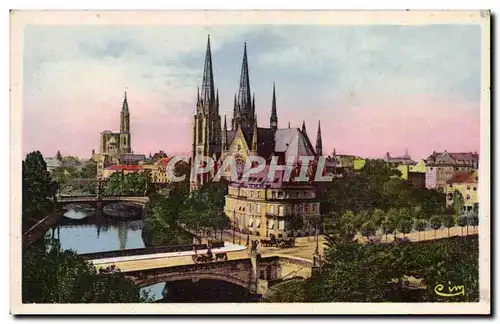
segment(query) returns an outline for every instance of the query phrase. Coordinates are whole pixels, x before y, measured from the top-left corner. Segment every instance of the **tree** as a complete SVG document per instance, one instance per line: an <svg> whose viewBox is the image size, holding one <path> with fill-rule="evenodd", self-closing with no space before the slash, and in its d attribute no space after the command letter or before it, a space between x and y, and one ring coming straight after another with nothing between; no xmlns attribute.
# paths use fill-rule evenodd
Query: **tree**
<svg viewBox="0 0 500 324"><path fill-rule="evenodd" d="M384 211L378 208L376 208L372 213L371 217L374 224L376 228L380 227L386 215Z"/></svg>
<svg viewBox="0 0 500 324"><path fill-rule="evenodd" d="M384 235L385 233L386 238L386 242L388 242L388 234L394 233L394 232L396 229L396 225L393 219L387 215L386 215L382 222L381 227L382 225L382 231Z"/></svg>
<svg viewBox="0 0 500 324"><path fill-rule="evenodd" d="M456 190L455 190L453 194L453 201L452 206L454 210L457 215L460 214L463 208L464 203L464 199L460 191Z"/></svg>
<svg viewBox="0 0 500 324"><path fill-rule="evenodd" d="M435 231L435 239L437 235L437 231L442 225L442 220L440 216L436 215L435 215L430 218L430 221L431 229L432 227Z"/></svg>
<svg viewBox="0 0 500 324"><path fill-rule="evenodd" d="M390 209L389 209L386 216L389 220L390 223L392 224L394 233L394 239L396 238L397 234L396 232L398 228L398 226L400 219L400 215L397 209L393 208L392 208Z"/></svg>
<svg viewBox="0 0 500 324"><path fill-rule="evenodd" d="M405 236L405 235L411 232L412 226L412 222L410 218L409 218L406 217L401 219L398 225L398 230L403 233L404 238Z"/></svg>
<svg viewBox="0 0 500 324"><path fill-rule="evenodd" d="M141 296L139 287L135 286L134 282L119 272L105 275L100 275L94 266L87 262L72 251L60 251L58 245L57 247L48 250L44 248L31 247L24 251L22 263L22 295L23 303L135 303L151 301L147 293Z"/></svg>
<svg viewBox="0 0 500 324"><path fill-rule="evenodd" d="M474 229L478 226L479 222L478 212L473 212L469 215L468 220L468 225L473 226Z"/></svg>
<svg viewBox="0 0 500 324"><path fill-rule="evenodd" d="M62 162L63 157L62 156L60 151L58 150L56 155L56 159L61 162Z"/></svg>
<svg viewBox="0 0 500 324"><path fill-rule="evenodd" d="M443 222L443 224L448 230L448 237L450 237L450 228L454 226L455 226L455 219L453 215L451 214L444 214L442 218Z"/></svg>
<svg viewBox="0 0 500 324"><path fill-rule="evenodd" d="M86 179L92 179L96 178L97 174L97 164L93 159L89 159L91 160L87 161L80 171L78 176L81 178Z"/></svg>
<svg viewBox="0 0 500 324"><path fill-rule="evenodd" d="M415 222L414 226L415 230L419 232L419 242L420 240L420 236L421 232L425 230L426 226L426 221L422 219L416 219ZM425 237L424 238L425 240Z"/></svg>
<svg viewBox="0 0 500 324"><path fill-rule="evenodd" d="M268 291L264 297L265 301L268 302L280 303L287 302L306 302L306 287L307 281L300 279L292 279L287 281L282 282L275 285Z"/></svg>
<svg viewBox="0 0 500 324"><path fill-rule="evenodd" d="M47 211L51 205L51 199L53 199L58 189L57 183L53 182L49 172L47 171L46 164L42 155L39 151L28 153L22 164L22 204L23 218L34 216L35 214L39 214L38 218L41 218L43 214Z"/></svg>
<svg viewBox="0 0 500 324"><path fill-rule="evenodd" d="M466 216L462 215L460 216L459 216L457 220L457 224L461 227L461 236L463 236L463 227L467 226L468 224L468 220Z"/></svg>
<svg viewBox="0 0 500 324"><path fill-rule="evenodd" d="M376 228L375 230L375 226L372 221L368 221L364 223L361 228L362 235L366 237L367 239L375 234Z"/></svg>

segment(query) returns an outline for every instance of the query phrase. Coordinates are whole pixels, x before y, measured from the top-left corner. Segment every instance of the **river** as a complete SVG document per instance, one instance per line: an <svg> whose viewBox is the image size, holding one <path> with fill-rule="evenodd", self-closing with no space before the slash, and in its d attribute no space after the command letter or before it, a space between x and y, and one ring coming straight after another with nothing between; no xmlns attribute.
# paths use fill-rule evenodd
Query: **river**
<svg viewBox="0 0 500 324"><path fill-rule="evenodd" d="M59 237L62 250L72 250L80 254L98 252L142 248L152 244L147 244L143 230L143 222L140 218L140 211L128 210L122 206L117 208L104 209L105 214L109 214L137 212L135 219L117 221L107 217L97 218L93 209L83 205L74 205L65 213L62 222L46 232L45 238L50 239L53 234L55 238ZM142 288L141 292L146 290L155 302L231 302L254 301L244 289L234 285L219 281L202 280L198 282L184 281L167 284L167 289L165 283L161 283ZM164 234L172 238L172 232ZM183 237L186 233L179 233L178 237Z"/></svg>

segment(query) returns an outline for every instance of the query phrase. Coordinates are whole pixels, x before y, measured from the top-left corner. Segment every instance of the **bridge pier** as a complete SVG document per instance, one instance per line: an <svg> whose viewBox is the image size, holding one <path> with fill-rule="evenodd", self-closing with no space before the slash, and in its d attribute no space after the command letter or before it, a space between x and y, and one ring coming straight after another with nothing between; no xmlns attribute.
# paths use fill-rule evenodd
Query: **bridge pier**
<svg viewBox="0 0 500 324"><path fill-rule="evenodd" d="M258 294L259 292L258 286L259 288L258 281L259 281L258 272L260 260L261 255L256 250L252 249L250 253L251 268L249 276L249 292L253 294Z"/></svg>

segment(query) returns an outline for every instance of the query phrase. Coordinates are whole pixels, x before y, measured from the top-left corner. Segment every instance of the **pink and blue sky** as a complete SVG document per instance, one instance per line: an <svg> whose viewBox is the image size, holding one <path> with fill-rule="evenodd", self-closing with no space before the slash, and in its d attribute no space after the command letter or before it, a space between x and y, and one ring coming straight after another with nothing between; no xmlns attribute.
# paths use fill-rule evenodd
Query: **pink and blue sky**
<svg viewBox="0 0 500 324"><path fill-rule="evenodd" d="M104 130L118 130L123 92L127 90L131 121L133 152L147 154L163 150L169 154L190 152L192 120L195 109L197 87L201 86L207 35L211 35L215 82L220 94L220 114L231 118L234 94L238 86L244 42L247 41L251 88L255 95L259 125L268 127L272 96L272 83L276 83L279 127L300 126L304 119L313 144L316 139L317 122L321 120L324 154L330 154L335 147L338 153L381 158L387 151L394 155L403 155L406 148L414 159L425 158L434 151L479 151L480 63L480 25L373 26L244 25L240 26L32 26L26 27L24 35L23 92L23 154L37 149L47 156L54 156L59 149L63 154L88 158L94 148L98 153L100 132Z"/></svg>

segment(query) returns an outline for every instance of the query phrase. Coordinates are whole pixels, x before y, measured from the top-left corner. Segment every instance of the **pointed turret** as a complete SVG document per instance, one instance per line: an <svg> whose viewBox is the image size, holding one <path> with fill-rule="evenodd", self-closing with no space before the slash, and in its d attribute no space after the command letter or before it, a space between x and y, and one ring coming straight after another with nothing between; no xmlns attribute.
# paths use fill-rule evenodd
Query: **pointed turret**
<svg viewBox="0 0 500 324"><path fill-rule="evenodd" d="M270 128L274 130L276 130L278 127L278 121L276 107L276 99L275 88L275 84L273 81L273 91L272 104L272 108L270 120Z"/></svg>
<svg viewBox="0 0 500 324"><path fill-rule="evenodd" d="M242 125L250 127L252 126L253 117L252 108L252 104L250 87L249 74L247 54L247 47L245 42L244 51L242 64L239 88L237 102L239 110L239 114L241 119Z"/></svg>
<svg viewBox="0 0 500 324"><path fill-rule="evenodd" d="M322 141L321 134L320 121L318 121L318 127L316 143L316 152L317 156L322 156Z"/></svg>
<svg viewBox="0 0 500 324"><path fill-rule="evenodd" d="M257 116L255 116L254 121L253 133L252 144L252 151L256 153L257 153L257 139L258 131L257 120Z"/></svg>
<svg viewBox="0 0 500 324"><path fill-rule="evenodd" d="M238 110L237 99L237 95L235 92L234 100L233 113L233 117L231 122L231 126L232 130L236 130L236 123L238 116Z"/></svg>
<svg viewBox="0 0 500 324"><path fill-rule="evenodd" d="M197 103L201 102L200 101L200 90L198 86L197 88Z"/></svg>
<svg viewBox="0 0 500 324"><path fill-rule="evenodd" d="M290 120L288 123L288 127L290 130L291 127Z"/></svg>
<svg viewBox="0 0 500 324"><path fill-rule="evenodd" d="M301 131L305 134L306 134L306 127L304 119L303 122Z"/></svg>
<svg viewBox="0 0 500 324"><path fill-rule="evenodd" d="M334 148L333 152L333 156L336 156L336 149Z"/></svg>
<svg viewBox="0 0 500 324"><path fill-rule="evenodd" d="M227 126L226 115L224 115L224 122L222 136L222 150L225 151L228 149L227 136Z"/></svg>
<svg viewBox="0 0 500 324"><path fill-rule="evenodd" d="M201 100L205 103L209 104L214 103L215 99L214 81L212 65L211 51L210 40L210 34L208 37L206 53L204 69L202 86L201 91Z"/></svg>
<svg viewBox="0 0 500 324"><path fill-rule="evenodd" d="M219 93L217 88L216 97L216 105L218 109L219 106Z"/></svg>

